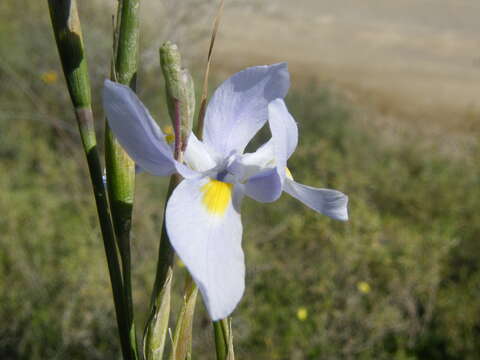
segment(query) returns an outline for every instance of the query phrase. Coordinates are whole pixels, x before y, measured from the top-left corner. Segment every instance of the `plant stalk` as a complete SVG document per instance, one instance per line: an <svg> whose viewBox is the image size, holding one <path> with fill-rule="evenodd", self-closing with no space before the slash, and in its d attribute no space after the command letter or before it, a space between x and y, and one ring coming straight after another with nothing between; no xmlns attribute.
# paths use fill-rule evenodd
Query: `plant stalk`
<svg viewBox="0 0 480 360"><path fill-rule="evenodd" d="M164 206L164 213L161 234L155 279L151 299L151 308L153 308L155 301L163 287L169 271L169 269L173 268L174 255L174 251L169 240L168 235L166 230L165 217L167 202L176 186L181 182L181 178L177 173L171 176Z"/></svg>
<svg viewBox="0 0 480 360"><path fill-rule="evenodd" d="M125 305L123 293L123 275L119 260L118 250L106 192L102 177L103 173L98 152L94 124L94 120L91 108L91 95L90 84L81 28L76 1L72 0L49 0L48 2L51 20L57 46L70 97L73 105L83 147L86 157L100 224L110 277L120 340L123 356L127 360L129 336L125 330Z"/></svg>
<svg viewBox="0 0 480 360"><path fill-rule="evenodd" d="M124 295L127 313L127 324L130 342L129 359L138 359L138 345L134 320L131 272L130 236L134 198L135 182L135 164L120 145L106 123L105 140L105 157L108 189L111 211L121 257L123 272L123 281ZM135 90L138 58L139 28L139 0L119 0L114 40L114 58L112 62L112 80L129 86Z"/></svg>
<svg viewBox="0 0 480 360"><path fill-rule="evenodd" d="M213 322L214 334L215 343L217 358L217 360L227 360L228 348L227 338L224 327L222 323L223 320L219 320L221 321L217 321Z"/></svg>

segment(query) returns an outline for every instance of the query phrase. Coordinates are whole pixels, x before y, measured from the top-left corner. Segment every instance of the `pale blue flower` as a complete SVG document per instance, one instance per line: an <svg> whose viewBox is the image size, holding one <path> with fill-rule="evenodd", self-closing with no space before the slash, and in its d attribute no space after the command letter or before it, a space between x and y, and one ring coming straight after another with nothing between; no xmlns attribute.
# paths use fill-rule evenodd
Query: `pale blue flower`
<svg viewBox="0 0 480 360"><path fill-rule="evenodd" d="M261 202L277 201L283 190L315 210L336 219L347 220L347 197L336 190L319 189L296 183L287 170L287 161L297 146L298 129L283 101L289 87L289 75L286 63L267 66L252 67L238 73L227 80L215 91L206 111L203 142L199 140L191 133L184 156L185 163L180 163L174 159L172 150L165 140L165 136L135 94L128 87L106 80L103 94L104 107L110 127L124 148L140 168L154 175L167 176L177 172L184 177L169 199L166 210L166 227L172 245L198 285L212 320L217 320L227 317L234 309L243 295L245 284L244 254L241 247L242 229L239 206L244 195ZM273 137L254 153L244 153L245 148L252 138L268 120Z"/></svg>

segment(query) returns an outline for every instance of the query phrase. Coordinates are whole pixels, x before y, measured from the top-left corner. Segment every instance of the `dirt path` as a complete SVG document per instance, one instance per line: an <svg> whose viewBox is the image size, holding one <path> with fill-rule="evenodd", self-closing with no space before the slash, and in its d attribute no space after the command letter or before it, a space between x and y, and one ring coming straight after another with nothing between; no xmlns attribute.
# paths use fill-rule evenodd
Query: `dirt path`
<svg viewBox="0 0 480 360"><path fill-rule="evenodd" d="M291 1L287 0L268 1L251 1L253 6L229 9L225 13L217 47L217 59L235 69L260 62L267 63L288 60L293 77L298 80L313 76L322 81L328 81L353 91L359 99L369 101L382 111L400 113L414 117L427 114L450 128L469 127L480 120L476 117L480 112L480 20L480 0L404 0L400 1L370 0L314 0Z"/></svg>

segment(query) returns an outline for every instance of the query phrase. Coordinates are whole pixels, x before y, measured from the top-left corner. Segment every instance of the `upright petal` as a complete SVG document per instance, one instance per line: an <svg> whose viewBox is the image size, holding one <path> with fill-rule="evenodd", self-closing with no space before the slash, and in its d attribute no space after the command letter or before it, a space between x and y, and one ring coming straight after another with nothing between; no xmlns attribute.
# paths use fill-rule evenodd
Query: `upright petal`
<svg viewBox="0 0 480 360"><path fill-rule="evenodd" d="M114 134L122 146L133 160L144 170L156 175L170 175L176 171L173 156L170 148L164 140L164 135L145 107L141 102L133 91L129 87L107 80L106 79L103 90L103 105L109 125Z"/></svg>
<svg viewBox="0 0 480 360"><path fill-rule="evenodd" d="M298 129L295 121L288 111L284 102L282 99L278 99L271 102L268 107L269 113L269 123L272 134L272 139L277 169L283 181L288 158L290 157L296 148L298 141Z"/></svg>
<svg viewBox="0 0 480 360"><path fill-rule="evenodd" d="M166 214L166 221L167 231L172 245L179 256L187 267L202 293L205 304L213 321L227 317L234 309L243 295L244 289L245 274L244 255L241 247L242 227L238 205L234 196L233 185L208 178L197 180L183 180L173 193L167 205Z"/></svg>
<svg viewBox="0 0 480 360"><path fill-rule="evenodd" d="M253 153L248 153L238 156L228 169L244 182L249 178L265 170L278 166L281 177L286 176L283 170L287 160L293 153L296 148L298 141L298 129L295 121L288 111L283 100L278 99L271 102L268 107L269 111L269 123L272 134L272 138Z"/></svg>
<svg viewBox="0 0 480 360"><path fill-rule="evenodd" d="M268 119L268 105L271 100L285 97L289 87L289 75L286 62L269 66L260 66L248 68L234 75L228 79L216 90L211 99L206 112L204 131L205 142L223 156L229 155L233 150L242 153L248 143Z"/></svg>
<svg viewBox="0 0 480 360"><path fill-rule="evenodd" d="M344 194L336 190L316 188L298 183L287 177L284 183L284 191L300 201L312 209L318 212L337 220L348 221L348 209L347 211L348 197Z"/></svg>
<svg viewBox="0 0 480 360"><path fill-rule="evenodd" d="M165 140L165 136L151 116L145 106L141 102L133 91L127 86L107 80L104 82L103 95L103 105L110 128L124 149L140 168L152 174L161 176L170 175L175 172L179 172L183 177L190 178L200 175L195 171L193 171L173 158L172 150Z"/></svg>
<svg viewBox="0 0 480 360"><path fill-rule="evenodd" d="M275 144L275 149L286 153L287 159L291 157L298 144L298 127L296 122L288 110L285 103L282 99L273 100L269 105L269 123L272 134L272 139Z"/></svg>
<svg viewBox="0 0 480 360"><path fill-rule="evenodd" d="M273 142L274 141L270 140L252 153L247 153L238 156L230 165L228 170L233 174L238 181L243 182L247 181L251 177L261 172L266 169L271 169L275 167L275 156Z"/></svg>
<svg viewBox="0 0 480 360"><path fill-rule="evenodd" d="M203 172L213 168L217 165L216 157L212 153L208 146L198 139L193 132L189 135L186 149L184 155L184 159L187 164L193 169L200 172Z"/></svg>

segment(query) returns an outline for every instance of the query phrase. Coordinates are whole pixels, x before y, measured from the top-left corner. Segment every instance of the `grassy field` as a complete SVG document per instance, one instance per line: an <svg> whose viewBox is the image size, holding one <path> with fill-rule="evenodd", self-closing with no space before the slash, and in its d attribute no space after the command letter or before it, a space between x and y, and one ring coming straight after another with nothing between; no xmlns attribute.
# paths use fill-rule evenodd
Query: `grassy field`
<svg viewBox="0 0 480 360"><path fill-rule="evenodd" d="M235 31L226 25L242 19L243 14L256 9L255 3L247 9L231 6L239 15L228 14L217 49L215 84L228 72L235 71L250 63L289 60L295 84L286 101L300 126L300 146L289 164L297 180L312 185L339 189L350 196L350 222L343 224L315 214L286 195L272 207L248 201L244 202L244 244L248 269L246 294L233 318L237 359L293 360L308 359L449 359L477 359L480 348L480 270L479 266L480 246L480 179L477 108L449 97L450 104L432 96L432 104L456 114L451 122L425 123L436 118L414 99L422 95L397 92L392 84L391 98L381 97L383 90L361 88L365 71L344 65L346 79L341 78L342 63L331 60L338 72L305 54L300 55L286 37L283 49L270 42L270 49L229 40ZM0 293L0 359L114 359L120 357L105 261L86 168L43 3L22 0L15 4L0 3ZM133 268L138 327L142 328L153 278L166 186L165 180L143 174L138 176L133 233ZM103 115L99 102L100 86L108 70L110 18L97 7L82 6L82 15L90 20L84 26L96 102L94 109L97 120ZM139 94L162 124L166 124L166 113L152 39L156 30L145 24ZM212 328L199 300L194 334L194 354L196 359L212 359ZM191 34L167 24L162 31L189 44L205 33ZM457 80L473 93L480 83L466 73ZM270 26L251 17L250 31L267 36L255 26ZM259 9L258 17L276 14L277 7ZM176 289L182 286L183 269L177 265ZM459 9L475 10L474 2L460 1ZM198 49L191 49L190 61L194 65ZM423 81L422 75L411 71L412 80ZM176 296L172 305L177 310L181 300ZM98 135L101 140L103 123L99 120ZM331 74L330 81L324 82L321 74ZM318 12L320 8L313 7L303 14ZM21 6L27 16L16 16ZM211 11L201 7L199 11L208 15ZM246 41L255 36L244 33ZM404 61L415 66L415 60Z"/></svg>

